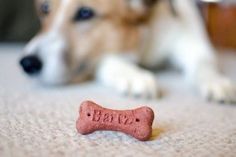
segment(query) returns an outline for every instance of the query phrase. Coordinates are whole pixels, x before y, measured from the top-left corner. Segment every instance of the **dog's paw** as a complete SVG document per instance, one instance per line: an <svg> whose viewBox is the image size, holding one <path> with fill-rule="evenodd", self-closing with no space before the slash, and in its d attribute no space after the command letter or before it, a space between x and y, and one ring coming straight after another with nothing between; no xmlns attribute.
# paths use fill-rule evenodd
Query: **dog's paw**
<svg viewBox="0 0 236 157"><path fill-rule="evenodd" d="M200 85L200 90L203 96L209 100L212 101L220 102L221 103L236 103L236 87L234 83L230 80L224 77L218 77L203 81Z"/></svg>
<svg viewBox="0 0 236 157"><path fill-rule="evenodd" d="M105 60L98 69L96 73L96 78L102 83L106 86L110 87L122 94L136 97L145 98L156 98L159 94L160 92L156 82L155 76L151 72L141 69L134 65L123 61L118 59L110 58L109 60Z"/></svg>
<svg viewBox="0 0 236 157"><path fill-rule="evenodd" d="M155 75L147 70L141 69L139 67L132 63L118 57L110 56L109 56L102 61L96 72L96 78L102 83L106 86L110 87L122 94L141 98L155 98L160 95L160 91L158 87L156 82Z"/></svg>
<svg viewBox="0 0 236 157"><path fill-rule="evenodd" d="M122 94L135 97L142 98L157 98L160 92L156 82L155 77L152 73L145 71L138 71L140 72L132 73L134 74L130 73L123 74L120 76L113 77L110 81L110 86L116 89Z"/></svg>

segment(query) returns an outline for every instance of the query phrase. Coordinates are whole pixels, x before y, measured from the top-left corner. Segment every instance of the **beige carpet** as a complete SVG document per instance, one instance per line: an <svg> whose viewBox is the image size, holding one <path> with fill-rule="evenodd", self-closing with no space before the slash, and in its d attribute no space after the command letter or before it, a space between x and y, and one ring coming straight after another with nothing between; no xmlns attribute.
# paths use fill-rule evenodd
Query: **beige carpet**
<svg viewBox="0 0 236 157"><path fill-rule="evenodd" d="M186 86L179 75L175 73L167 72L157 75L157 78L165 90L165 97L160 100L155 100L147 101L129 98L124 98L94 82L55 88L42 86L35 81L27 77L21 72L17 63L22 46L2 45L0 48L0 132L0 157L6 157L10 156L15 157L59 157L66 156L70 157L77 156L98 156L102 157L119 156L133 156L188 157L196 156L207 157L236 157L236 105L222 105L211 103L207 103ZM78 113L79 104L86 99L92 100L110 108L119 109L133 108L143 104L148 105L154 109L156 115L153 127L153 136L151 140L147 142L140 142L127 135L120 133L107 131L99 132L86 136L81 135L76 132L75 123ZM226 73L236 80L236 55L228 54L222 57Z"/></svg>

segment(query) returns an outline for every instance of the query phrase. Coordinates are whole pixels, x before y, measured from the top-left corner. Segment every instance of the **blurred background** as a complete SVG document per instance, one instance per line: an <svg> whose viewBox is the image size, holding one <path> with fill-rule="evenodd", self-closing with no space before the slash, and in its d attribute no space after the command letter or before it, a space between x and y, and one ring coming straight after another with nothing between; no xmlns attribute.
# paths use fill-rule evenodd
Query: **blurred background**
<svg viewBox="0 0 236 157"><path fill-rule="evenodd" d="M207 29L211 39L216 47L234 49L236 49L236 0L200 0L202 1L198 1L200 12L201 10L205 23L205 25Z"/></svg>
<svg viewBox="0 0 236 157"><path fill-rule="evenodd" d="M34 0L0 0L0 42L23 42L27 41L36 34L40 27L39 21L36 14L34 4Z"/></svg>
<svg viewBox="0 0 236 157"><path fill-rule="evenodd" d="M35 35L40 28L40 24L35 11L34 6L34 0L0 0L0 42L26 42ZM216 47L231 49L236 49L236 0L198 0L197 2L205 22L205 25L209 33L211 39Z"/></svg>

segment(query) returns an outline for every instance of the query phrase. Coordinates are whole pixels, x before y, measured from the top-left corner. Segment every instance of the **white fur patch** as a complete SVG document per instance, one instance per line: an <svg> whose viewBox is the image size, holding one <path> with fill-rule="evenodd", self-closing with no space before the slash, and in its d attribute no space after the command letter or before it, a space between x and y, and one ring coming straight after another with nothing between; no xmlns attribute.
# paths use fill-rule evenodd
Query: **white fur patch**
<svg viewBox="0 0 236 157"><path fill-rule="evenodd" d="M57 84L61 84L65 83L69 80L70 74L70 69L69 69L65 59L66 55L65 53L66 49L66 45L64 40L65 40L62 36L54 34L48 34L53 36L47 38L43 43L44 43L44 47L43 45L39 48L40 50L39 55L40 57L43 61L43 68L40 77L41 81L47 84L53 84L51 85Z"/></svg>
<svg viewBox="0 0 236 157"><path fill-rule="evenodd" d="M140 11L138 10L143 11L144 9L144 7L143 0L129 0L129 3L132 9L133 8L135 10Z"/></svg>

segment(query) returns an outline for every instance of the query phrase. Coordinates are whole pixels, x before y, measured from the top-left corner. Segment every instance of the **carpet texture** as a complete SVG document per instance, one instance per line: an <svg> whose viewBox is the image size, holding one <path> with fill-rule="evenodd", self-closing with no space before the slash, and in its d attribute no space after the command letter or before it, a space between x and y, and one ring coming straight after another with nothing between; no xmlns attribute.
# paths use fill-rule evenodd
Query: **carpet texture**
<svg viewBox="0 0 236 157"><path fill-rule="evenodd" d="M159 100L142 100L129 98L125 98L95 82L89 82L81 84L70 85L62 87L46 87L40 84L35 80L29 78L22 73L18 65L19 53L22 49L22 46L14 46L10 45L6 46L1 45L0 50L0 157L57 157L98 156L108 157L113 156L133 156L137 157L141 156L180 157L236 157L236 105L222 105L206 102L185 84L180 75L174 72L162 72L156 76L160 84L165 90L165 94L163 98ZM121 133L106 131L100 131L86 136L78 134L75 127L75 122L78 116L78 109L81 102L88 99L92 100L103 105L103 106L115 109L129 109L137 107L140 105L147 105L154 109L156 115L153 126L153 134L151 140L146 142L140 142L131 137ZM224 70L230 77L236 80L236 55L228 53L221 57Z"/></svg>

